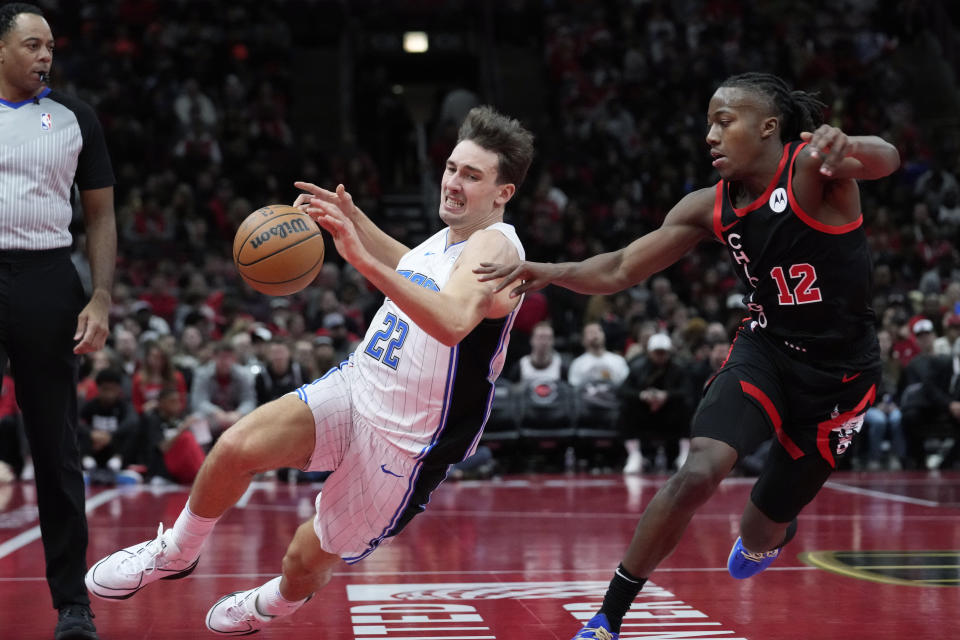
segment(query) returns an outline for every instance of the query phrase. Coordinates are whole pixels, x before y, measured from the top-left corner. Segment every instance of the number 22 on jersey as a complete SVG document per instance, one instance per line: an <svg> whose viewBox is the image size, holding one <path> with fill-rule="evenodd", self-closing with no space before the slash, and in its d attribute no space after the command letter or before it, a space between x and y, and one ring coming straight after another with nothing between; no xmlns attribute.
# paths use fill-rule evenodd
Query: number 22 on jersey
<svg viewBox="0 0 960 640"><path fill-rule="evenodd" d="M364 353L396 370L399 363L399 355L395 352L401 349L406 338L409 327L408 323L399 319L394 313L388 313L384 319L384 328L374 334L365 348ZM382 346L383 342L387 342L386 347Z"/></svg>

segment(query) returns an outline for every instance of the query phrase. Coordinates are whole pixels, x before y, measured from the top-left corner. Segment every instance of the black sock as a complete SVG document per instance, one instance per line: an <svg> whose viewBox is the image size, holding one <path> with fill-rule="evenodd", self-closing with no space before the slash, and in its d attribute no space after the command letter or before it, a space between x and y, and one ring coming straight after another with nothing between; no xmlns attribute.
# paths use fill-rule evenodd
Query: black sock
<svg viewBox="0 0 960 640"><path fill-rule="evenodd" d="M623 618L627 612L646 581L646 578L637 578L633 576L625 569L621 563L618 567L605 595L600 612L606 615L611 627L612 632L619 633Z"/></svg>

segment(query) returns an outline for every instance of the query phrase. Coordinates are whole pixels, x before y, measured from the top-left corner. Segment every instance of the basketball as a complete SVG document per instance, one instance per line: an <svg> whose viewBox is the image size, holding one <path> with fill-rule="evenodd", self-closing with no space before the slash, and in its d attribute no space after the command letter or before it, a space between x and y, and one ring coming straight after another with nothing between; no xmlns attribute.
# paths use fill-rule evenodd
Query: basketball
<svg viewBox="0 0 960 640"><path fill-rule="evenodd" d="M311 217L295 207L272 203L251 213L238 228L233 245L233 256L236 267L245 282L259 292L273 296L287 295L300 291L312 282L322 267L324 255L324 241L319 227Z"/></svg>

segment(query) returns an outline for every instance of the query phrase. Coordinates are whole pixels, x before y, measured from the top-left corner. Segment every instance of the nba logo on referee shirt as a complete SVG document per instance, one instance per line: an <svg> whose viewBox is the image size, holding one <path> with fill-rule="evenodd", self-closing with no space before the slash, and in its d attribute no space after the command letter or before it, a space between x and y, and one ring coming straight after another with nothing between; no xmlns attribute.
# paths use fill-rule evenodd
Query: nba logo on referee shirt
<svg viewBox="0 0 960 640"><path fill-rule="evenodd" d="M40 118L41 130L51 130L53 125L52 124L52 118L50 113L41 113Z"/></svg>
<svg viewBox="0 0 960 640"><path fill-rule="evenodd" d="M779 187L772 193L769 199L769 207L776 213L781 213L787 208L787 196L786 191L783 187Z"/></svg>

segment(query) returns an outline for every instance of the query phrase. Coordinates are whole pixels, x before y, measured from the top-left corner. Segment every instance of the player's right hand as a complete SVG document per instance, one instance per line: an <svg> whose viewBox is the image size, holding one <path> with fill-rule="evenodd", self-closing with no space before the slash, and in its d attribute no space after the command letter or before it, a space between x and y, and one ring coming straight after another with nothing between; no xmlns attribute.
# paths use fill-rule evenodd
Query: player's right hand
<svg viewBox="0 0 960 640"><path fill-rule="evenodd" d="M516 280L521 283L510 291L510 297L516 297L525 292L542 288L551 283L557 268L556 264L522 261L518 263L504 264L483 262L472 271L480 275L478 280L482 282L499 279L503 280L494 288L495 293L500 292Z"/></svg>
<svg viewBox="0 0 960 640"><path fill-rule="evenodd" d="M808 143L812 157L821 159L820 173L828 177L832 177L837 167L844 158L856 153L856 143L852 140L840 129L823 123L813 132L802 131L800 135L802 140Z"/></svg>
<svg viewBox="0 0 960 640"><path fill-rule="evenodd" d="M360 268L362 262L368 259L369 255L365 250L360 240L354 223L343 210L342 198L337 202L332 203L320 198L312 198L304 211L324 229L330 233L340 256L354 266ZM336 195L340 196L345 193L341 184Z"/></svg>
<svg viewBox="0 0 960 640"><path fill-rule="evenodd" d="M309 182L295 181L295 187L307 193L300 193L292 206L297 207L306 212L306 208L310 206L313 199L317 199L328 204L334 205L340 208L347 217L354 218L363 213L354 203L351 195L347 192L342 184L338 185L335 191L329 191Z"/></svg>

